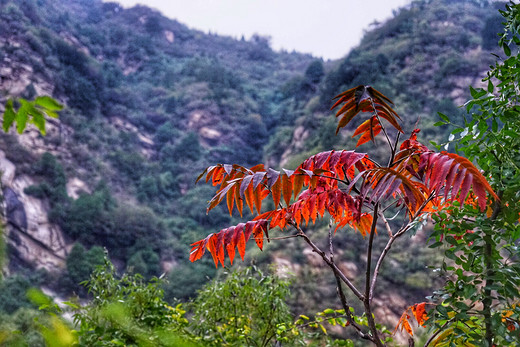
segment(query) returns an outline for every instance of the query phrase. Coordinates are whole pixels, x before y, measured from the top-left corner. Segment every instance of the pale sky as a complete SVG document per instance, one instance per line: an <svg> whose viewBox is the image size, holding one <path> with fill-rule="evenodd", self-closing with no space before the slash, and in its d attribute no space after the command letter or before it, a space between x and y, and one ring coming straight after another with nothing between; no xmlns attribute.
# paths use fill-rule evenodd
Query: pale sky
<svg viewBox="0 0 520 347"><path fill-rule="evenodd" d="M381 21L391 17L393 10L408 4L411 0L113 0L127 7L141 4L158 10L168 17L175 19L193 29L239 38L243 35L247 40L255 33L265 36L271 36L271 47L276 50L284 49L288 51L295 50L302 53L309 53L325 59L336 59L345 56L351 48L357 45L362 37L363 31L368 29L370 24L376 20Z"/></svg>

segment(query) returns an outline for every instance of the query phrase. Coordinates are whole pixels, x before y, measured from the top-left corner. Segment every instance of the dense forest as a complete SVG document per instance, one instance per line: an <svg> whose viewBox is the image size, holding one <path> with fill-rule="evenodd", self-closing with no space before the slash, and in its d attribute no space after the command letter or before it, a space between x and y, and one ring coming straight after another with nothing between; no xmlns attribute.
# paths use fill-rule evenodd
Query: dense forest
<svg viewBox="0 0 520 347"><path fill-rule="evenodd" d="M469 86L485 87L486 70L505 55L497 42L503 29L502 2L467 0L415 0L403 8L395 10L391 19L368 28L358 46L342 59L331 62L305 54L273 51L262 33L240 40L196 31L143 5L125 9L116 3L97 0L0 0L0 100L3 106L9 98L33 99L46 94L65 106L57 119L48 119L45 136L30 124L21 135L13 129L0 136L0 146L6 242L6 261L0 286L0 318L19 315L21 323L37 315L34 305L43 299L36 294L27 298L26 291L35 286L60 299L92 300L75 321L86 329L105 301L129 298L138 293L156 293L172 312L169 322L161 320L165 313L154 311L155 328L174 326L179 336L198 334L218 344L219 333L209 325L189 328L178 302L191 302L195 307L189 314L200 318L209 302L218 307L218 288L248 286L282 303L279 311L270 312L258 302L259 314L276 316L280 325L300 315L313 316L325 307L337 308L334 278L304 243L271 241L263 251L248 249L244 265L255 264L238 275L215 269L211 256L190 263L190 245L205 236L241 221L220 204L207 213L208 202L215 193L215 187L194 182L207 166L217 163L234 163L249 167L262 162L276 168L295 169L304 159L320 151L356 147L355 126L350 124L333 137L338 122L330 109L334 95L358 85L370 85L392 100L401 118L404 136L421 127L418 139L424 143L446 143L451 125L464 126L466 108L460 107L471 97ZM407 305L420 301L444 280L429 268L445 258L437 249L424 247L434 227L426 224L412 240L395 245L380 279L381 287L375 313L392 328ZM353 282L360 281L366 249L359 233L338 233L335 240L342 267ZM273 334L291 345L314 339L318 345L331 338L315 331L309 335L289 325ZM308 227L317 235L326 235L328 228L325 220ZM228 338L230 345L250 344L263 338L261 334L250 341ZM102 294L99 287L112 285L129 290ZM387 155L384 146L377 146L372 155L379 160ZM333 328L330 335L346 337L344 331ZM251 219L254 215L244 208L244 218ZM164 281L146 282L163 274ZM368 152L371 141L359 146ZM261 318L255 331L264 331ZM270 263L279 269L270 275ZM138 345L141 337L131 336ZM244 312L253 309L245 304Z"/></svg>

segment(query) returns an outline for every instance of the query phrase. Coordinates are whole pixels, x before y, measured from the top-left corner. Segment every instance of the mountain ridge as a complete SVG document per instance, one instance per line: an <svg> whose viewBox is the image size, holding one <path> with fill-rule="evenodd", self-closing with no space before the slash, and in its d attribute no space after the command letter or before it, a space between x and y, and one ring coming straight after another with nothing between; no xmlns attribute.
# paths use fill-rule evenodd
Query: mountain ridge
<svg viewBox="0 0 520 347"><path fill-rule="evenodd" d="M309 55L273 52L267 39L259 35L246 42L195 31L142 5L125 10L116 4L92 0L26 0L0 2L0 87L3 97L51 95L67 105L58 122L50 122L47 137L41 137L35 129L21 135L1 134L0 147L5 158L0 163L9 175L3 177L4 186L13 190L25 208L28 236L60 247L59 262L46 267L54 290L68 293L79 290L77 283L88 275L88 269L75 276L71 264L89 259L88 251L104 245L120 271L138 267L146 277L166 272L176 281L167 290L168 297L187 298L216 271L210 261L193 264L188 263L189 245L201 236L237 222L220 208L206 215L206 203L213 191L211 187L192 184L204 167L216 162L236 162L249 166L265 160L274 166L293 166L310 152L353 146L352 128L332 138L336 122L329 109L333 95L358 84L371 84L392 98L410 128L421 117L422 133L440 143L443 139L443 130L433 126L436 111L461 115L458 104L468 96L466 85L478 82L491 60L484 33L498 29L490 24L499 16L494 4L477 1L416 1L409 7L398 10L392 19L366 33L359 46L337 62L324 62ZM319 266L302 266L303 261L313 264L313 255L303 251L302 244L271 245L271 254L251 252L256 262L285 264L299 277L294 286L293 306L308 314L316 301L331 301L334 294ZM417 255L417 260L403 267L395 265L396 276L385 276L385 282L402 288L391 293L397 303L406 295L422 297L425 287L435 283L423 266L435 256L405 247L397 250L393 264L407 252ZM10 228L11 273L42 267L45 260L35 244L32 254L19 252L22 233ZM338 238L345 260L341 265L355 278L362 249L357 235L344 235ZM421 234L416 243L425 242L426 236ZM85 252L72 252L81 246ZM56 229L62 236L51 236Z"/></svg>

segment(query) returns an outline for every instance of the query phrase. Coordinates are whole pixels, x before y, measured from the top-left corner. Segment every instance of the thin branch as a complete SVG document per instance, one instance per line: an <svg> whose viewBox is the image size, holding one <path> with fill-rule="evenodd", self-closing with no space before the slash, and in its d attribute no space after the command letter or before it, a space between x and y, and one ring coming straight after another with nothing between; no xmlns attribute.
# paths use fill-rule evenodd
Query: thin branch
<svg viewBox="0 0 520 347"><path fill-rule="evenodd" d="M320 174L314 174L313 176L319 177L326 178L330 179L335 180L344 184L348 186L350 183L351 182L340 179L336 177L329 176Z"/></svg>
<svg viewBox="0 0 520 347"><path fill-rule="evenodd" d="M374 217L372 222L367 250L367 263L366 267L365 286L365 299L369 298L367 299L369 304L371 300L371 288L370 284L371 274L372 254L374 237L377 223L379 215L379 203L377 203L374 208Z"/></svg>
<svg viewBox="0 0 520 347"><path fill-rule="evenodd" d="M379 337L378 332L372 312L371 307L371 299L372 293L370 283L371 275L372 253L373 248L373 244L376 228L378 217L379 203L376 203L374 209L374 215L371 227L368 246L367 249L367 260L365 280L365 292L363 302L368 325L373 338L373 342L377 347L384 346Z"/></svg>
<svg viewBox="0 0 520 347"><path fill-rule="evenodd" d="M283 236L277 237L269 237L269 239L265 238L251 238L254 239L255 241L258 240L282 240L287 239L300 237L300 235L296 234L294 235Z"/></svg>
<svg viewBox="0 0 520 347"><path fill-rule="evenodd" d="M349 289L357 296L359 300L364 301L364 296L345 275L326 255L317 245L315 245L299 226L294 223L290 224L298 231L298 236L302 237L312 249L315 252L320 255L325 262L340 278L342 282L346 284Z"/></svg>
<svg viewBox="0 0 520 347"><path fill-rule="evenodd" d="M391 167L395 157L395 155L397 151L397 147L400 137L401 134L398 130L397 133L394 144L393 149L393 150L391 153L391 157L388 163L388 167Z"/></svg>
<svg viewBox="0 0 520 347"><path fill-rule="evenodd" d="M393 233L390 225L388 221L385 217L383 213L382 214L380 211L379 216L382 220L384 224L388 234L391 239L393 237Z"/></svg>
<svg viewBox="0 0 520 347"><path fill-rule="evenodd" d="M373 337L366 333L362 331L361 327L356 323L354 318L351 312L341 285L341 280L337 271L333 271L336 281L337 288L337 292L341 302L342 306L345 311L345 315L348 322L357 332L360 338L374 342ZM329 224L329 229L328 233L329 241L330 262L335 266L334 260L333 235L333 219L330 219Z"/></svg>
<svg viewBox="0 0 520 347"><path fill-rule="evenodd" d="M412 217L410 221L405 225L400 228L388 241L385 247L381 253L374 269L370 291L372 296L376 284L380 269L385 258L392 246L396 239L403 235L407 231L413 227L415 221L422 213L427 204L434 198L434 194L431 194L423 203ZM378 213L379 216L385 221L385 217Z"/></svg>
<svg viewBox="0 0 520 347"><path fill-rule="evenodd" d="M367 340L374 342L373 337L362 331L361 327L356 323L352 314L350 310L350 307L346 301L346 297L342 289L341 280L338 275L334 272L337 288L337 292L343 307L345 311L346 318L348 322L357 332L360 337Z"/></svg>

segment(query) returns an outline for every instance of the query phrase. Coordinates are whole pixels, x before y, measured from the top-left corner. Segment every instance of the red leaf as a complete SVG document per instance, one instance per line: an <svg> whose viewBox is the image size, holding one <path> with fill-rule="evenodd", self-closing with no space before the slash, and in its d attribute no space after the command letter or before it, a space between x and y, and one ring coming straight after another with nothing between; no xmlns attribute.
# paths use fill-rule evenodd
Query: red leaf
<svg viewBox="0 0 520 347"><path fill-rule="evenodd" d="M242 260L244 260L245 246L251 235L254 235L256 243L261 250L263 246L263 233L267 236L269 225L268 221L264 219L258 219L260 220L250 221L245 224L241 223L235 226L223 229L218 233L209 235L204 239L196 242L191 245L192 249L190 253L190 261L194 262L202 257L206 249L211 253L216 266L216 268L220 262L224 267L225 249L232 263L235 253L235 247L237 248Z"/></svg>

